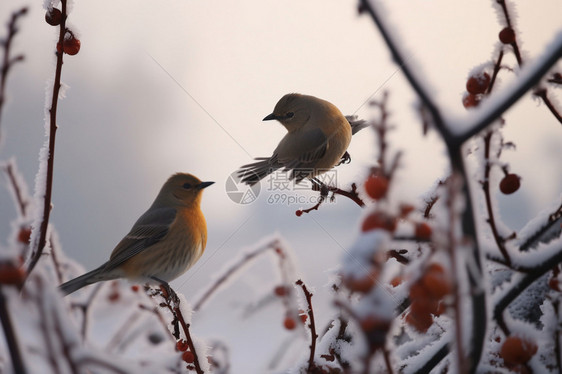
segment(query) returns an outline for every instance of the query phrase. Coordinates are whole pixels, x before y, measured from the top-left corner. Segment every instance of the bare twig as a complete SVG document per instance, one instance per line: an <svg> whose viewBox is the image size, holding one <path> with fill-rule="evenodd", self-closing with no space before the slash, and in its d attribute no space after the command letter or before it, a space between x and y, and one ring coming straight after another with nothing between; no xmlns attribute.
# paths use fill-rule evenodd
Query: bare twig
<svg viewBox="0 0 562 374"><path fill-rule="evenodd" d="M486 94L490 94L493 88L499 72L501 68L501 64L504 54L504 52L503 47L500 51L493 70L491 78L490 83L487 89Z"/></svg>
<svg viewBox="0 0 562 374"><path fill-rule="evenodd" d="M77 308L81 310L83 314L81 330L81 335L84 341L86 338L88 322L88 316L89 308L92 304L94 299L97 295L102 286L102 283L97 284L93 290L90 294L87 300L83 303L77 304L79 303L72 303L70 308Z"/></svg>
<svg viewBox="0 0 562 374"><path fill-rule="evenodd" d="M547 107L558 121L558 122L562 123L562 116L558 111L557 109L548 97L547 90L546 88L538 88L540 89L535 90L534 94L542 99L543 101Z"/></svg>
<svg viewBox="0 0 562 374"><path fill-rule="evenodd" d="M2 111L5 100L5 93L8 74L11 67L16 63L24 60L23 54L15 57L11 57L10 54L11 45L14 38L18 31L17 24L18 19L25 15L28 11L27 7L24 7L13 13L7 27L8 27L8 33L6 38L1 43L3 47L4 51L0 73L0 122L1 124ZM0 127L0 143L2 137Z"/></svg>
<svg viewBox="0 0 562 374"><path fill-rule="evenodd" d="M497 229L490 190L490 181L489 183L491 169L492 165L490 157L491 145L491 140L494 134L494 131L489 131L483 136L484 144L484 159L485 161L484 178L481 183L486 203L486 208L488 215L488 222L492 231L493 236L498 247L508 267L511 263L511 259L509 254L505 245L505 239L501 237Z"/></svg>
<svg viewBox="0 0 562 374"><path fill-rule="evenodd" d="M0 289L0 322L1 322L12 363L15 373L20 373L24 374L27 372L21 355L17 338L11 320L4 295L1 286Z"/></svg>
<svg viewBox="0 0 562 374"><path fill-rule="evenodd" d="M23 191L19 181L15 174L13 161L9 161L4 167L4 170L7 176L11 186L19 211L20 217L27 217L27 209L29 202Z"/></svg>

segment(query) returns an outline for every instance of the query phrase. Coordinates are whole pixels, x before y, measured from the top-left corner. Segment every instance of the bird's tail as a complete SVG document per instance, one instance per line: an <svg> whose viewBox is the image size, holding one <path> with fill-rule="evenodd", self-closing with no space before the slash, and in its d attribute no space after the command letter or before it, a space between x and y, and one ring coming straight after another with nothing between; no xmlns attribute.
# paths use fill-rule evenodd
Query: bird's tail
<svg viewBox="0 0 562 374"><path fill-rule="evenodd" d="M97 268L78 277L64 283L59 286L59 288L66 296L88 285L98 282L98 281L114 279L114 277L111 277L105 270L105 264Z"/></svg>
<svg viewBox="0 0 562 374"><path fill-rule="evenodd" d="M276 155L271 158L264 157L255 159L257 162L249 164L243 165L240 169L237 174L241 181L241 182L252 186L259 182L262 179L276 170L283 166L277 162Z"/></svg>

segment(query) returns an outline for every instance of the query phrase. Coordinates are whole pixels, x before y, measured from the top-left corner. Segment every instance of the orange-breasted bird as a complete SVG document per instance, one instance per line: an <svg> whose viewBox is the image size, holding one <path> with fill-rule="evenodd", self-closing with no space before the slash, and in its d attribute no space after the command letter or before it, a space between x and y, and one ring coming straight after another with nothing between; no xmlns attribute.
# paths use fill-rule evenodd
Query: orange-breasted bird
<svg viewBox="0 0 562 374"><path fill-rule="evenodd" d="M179 173L173 175L166 181L152 205L136 222L128 234L117 244L108 261L99 267L85 274L60 285L60 290L67 295L83 287L96 282L124 278L136 281L159 283L164 285L186 272L202 255L206 245L207 237L206 220L200 208L202 190L215 182L203 182L191 174Z"/></svg>

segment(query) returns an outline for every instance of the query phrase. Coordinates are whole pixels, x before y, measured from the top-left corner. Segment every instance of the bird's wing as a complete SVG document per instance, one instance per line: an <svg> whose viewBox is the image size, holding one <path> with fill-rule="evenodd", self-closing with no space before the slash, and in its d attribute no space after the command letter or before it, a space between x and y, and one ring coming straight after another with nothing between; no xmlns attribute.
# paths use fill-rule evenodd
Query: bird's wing
<svg viewBox="0 0 562 374"><path fill-rule="evenodd" d="M256 158L256 162L244 165L238 170L237 175L241 180L241 182L245 183L251 186L258 182L266 176L270 174L274 171L282 167L283 165L279 163L277 154L275 154L271 157L264 157Z"/></svg>
<svg viewBox="0 0 562 374"><path fill-rule="evenodd" d="M163 208L151 209L142 215L133 226L130 232L120 241L111 254L110 260L106 263L105 270L110 270L119 266L132 257L158 242L168 233L169 228L176 216L176 208Z"/></svg>
<svg viewBox="0 0 562 374"><path fill-rule="evenodd" d="M308 175L307 171L315 167L317 161L325 155L329 145L328 139L320 128L315 128L299 133L298 137L294 138L291 143L292 146L290 155L279 161L283 164L285 170L292 170L290 179L296 179L298 183Z"/></svg>

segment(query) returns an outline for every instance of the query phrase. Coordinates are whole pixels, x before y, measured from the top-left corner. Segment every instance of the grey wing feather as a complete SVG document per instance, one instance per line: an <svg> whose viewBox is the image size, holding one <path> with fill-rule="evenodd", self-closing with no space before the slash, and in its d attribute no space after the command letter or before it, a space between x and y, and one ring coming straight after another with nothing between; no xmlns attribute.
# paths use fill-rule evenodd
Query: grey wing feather
<svg viewBox="0 0 562 374"><path fill-rule="evenodd" d="M348 115L350 116L345 116L351 127L353 136L355 134L364 128L369 126L369 123L365 120L360 119L355 115Z"/></svg>
<svg viewBox="0 0 562 374"><path fill-rule="evenodd" d="M132 257L161 240L167 233L171 224L174 220L176 216L176 208L159 208L150 210L143 214L136 222L131 230L118 244L113 251L109 260L105 265L105 270L110 270L119 266Z"/></svg>

